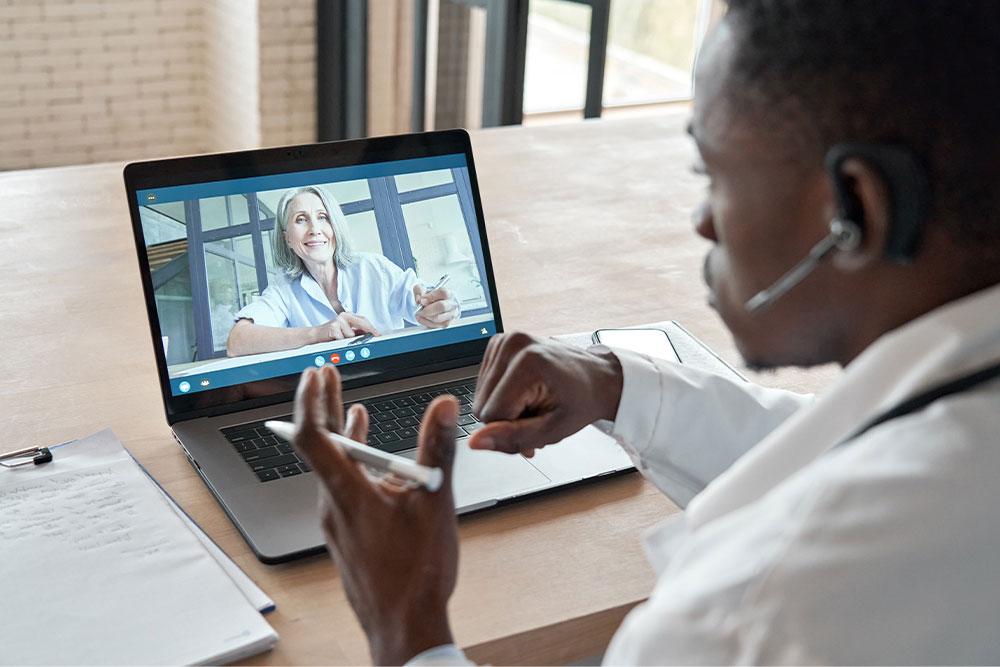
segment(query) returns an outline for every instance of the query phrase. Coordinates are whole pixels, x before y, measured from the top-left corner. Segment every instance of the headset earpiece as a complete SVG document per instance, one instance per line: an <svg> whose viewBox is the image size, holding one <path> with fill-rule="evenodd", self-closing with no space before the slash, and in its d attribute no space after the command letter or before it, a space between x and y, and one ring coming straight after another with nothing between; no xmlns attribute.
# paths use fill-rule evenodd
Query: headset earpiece
<svg viewBox="0 0 1000 667"><path fill-rule="evenodd" d="M843 173L842 166L847 159L854 158L867 162L884 180L889 194L890 216L884 256L898 263L909 263L918 250L923 228L929 215L930 203L930 189L925 169L913 152L906 148L895 146L859 144L838 144L831 148L826 157L826 166L833 184L839 210L838 217L855 222L863 234L865 227L864 210L855 190L853 179Z"/></svg>
<svg viewBox="0 0 1000 667"><path fill-rule="evenodd" d="M863 239L865 222L864 209L855 189L855 183L842 169L843 162L850 158L863 160L880 174L885 181L889 194L889 227L886 239L885 256L894 261L904 263L911 261L918 248L923 226L929 214L930 202L930 191L925 171L911 151L902 148L887 146L839 144L833 147L826 156L826 166L832 181L839 211L831 221L828 235L814 245L802 260L767 288L757 293L743 305L750 314L763 310L800 283L834 252L849 252L859 247Z"/></svg>

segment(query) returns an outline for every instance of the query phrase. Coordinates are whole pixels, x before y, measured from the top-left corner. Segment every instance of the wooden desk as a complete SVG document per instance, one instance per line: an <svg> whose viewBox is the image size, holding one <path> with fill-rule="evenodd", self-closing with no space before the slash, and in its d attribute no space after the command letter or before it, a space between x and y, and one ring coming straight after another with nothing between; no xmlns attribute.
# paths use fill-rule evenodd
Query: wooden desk
<svg viewBox="0 0 1000 667"><path fill-rule="evenodd" d="M279 609L267 618L282 636L276 650L252 660L259 664L366 663L367 646L326 556L275 567L258 563L172 440L163 415L119 163L0 174L0 422L9 447L62 442L109 426L192 516L276 601ZM537 128L510 128L476 132L473 140L505 326L548 335L675 318L733 362L737 360L725 329L706 303L699 267L708 244L694 236L689 220L704 184L689 172L693 149L683 133L683 114L656 119L588 122ZM641 553L640 532L677 509L636 473L461 519L461 573L451 609L455 637L474 659L495 663L557 663L600 652L627 610L647 595L654 578ZM758 378L764 383L811 391L823 386L838 372L828 368L810 372L783 372Z"/></svg>

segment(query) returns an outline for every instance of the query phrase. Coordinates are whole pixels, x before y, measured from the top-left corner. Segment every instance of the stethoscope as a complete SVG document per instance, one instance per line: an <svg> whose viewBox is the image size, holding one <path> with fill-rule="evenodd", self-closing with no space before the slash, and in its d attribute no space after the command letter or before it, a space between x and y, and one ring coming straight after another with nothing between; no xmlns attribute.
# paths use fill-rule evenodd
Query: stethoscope
<svg viewBox="0 0 1000 667"><path fill-rule="evenodd" d="M906 400L868 421L849 436L835 445L834 448L845 446L872 429L887 422L919 411L933 403L946 397L971 390L992 380L1000 377L1000 362L937 385Z"/></svg>

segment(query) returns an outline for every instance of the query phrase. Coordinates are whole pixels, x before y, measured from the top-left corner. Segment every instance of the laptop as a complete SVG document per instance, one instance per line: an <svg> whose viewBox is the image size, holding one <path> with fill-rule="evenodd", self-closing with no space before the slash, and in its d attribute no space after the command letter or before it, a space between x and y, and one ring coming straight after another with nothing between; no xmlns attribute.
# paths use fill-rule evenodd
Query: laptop
<svg viewBox="0 0 1000 667"><path fill-rule="evenodd" d="M186 456L261 561L273 564L320 551L325 548L317 513L317 479L289 444L263 428L263 420L290 417L297 380L305 368L334 364L342 375L345 404L363 402L372 416L368 444L413 458L422 409L437 395L450 392L460 400L459 443L453 481L458 513L468 513L563 486L634 469L631 460L611 439L590 426L558 446L544 448L531 458L468 449L466 437L480 425L471 409L478 369L489 338L503 330L469 136L457 130L131 163L125 167L124 176L166 419ZM427 290L443 280L458 306L440 322L423 321L415 309L414 285ZM311 271L339 261L336 300ZM344 328L328 324L345 314L362 317L372 326Z"/></svg>

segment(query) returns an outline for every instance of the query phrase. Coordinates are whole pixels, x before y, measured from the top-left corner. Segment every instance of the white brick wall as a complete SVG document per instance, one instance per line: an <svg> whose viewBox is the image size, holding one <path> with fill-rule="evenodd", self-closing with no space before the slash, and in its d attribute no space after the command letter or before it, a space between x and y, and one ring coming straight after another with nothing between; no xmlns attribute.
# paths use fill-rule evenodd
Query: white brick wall
<svg viewBox="0 0 1000 667"><path fill-rule="evenodd" d="M203 137L175 131L189 123L200 124L199 109L202 87L200 68L188 71L187 76L171 76L171 67L203 60L202 3L198 0L8 0L0 6L0 29L7 37L0 41L0 77L3 102L0 106L0 126L4 127L0 169L22 168L203 151ZM182 99L188 103L178 111L175 102Z"/></svg>
<svg viewBox="0 0 1000 667"><path fill-rule="evenodd" d="M315 0L0 0L0 170L114 160L130 160L209 151L235 150L257 146L315 141Z"/></svg>

